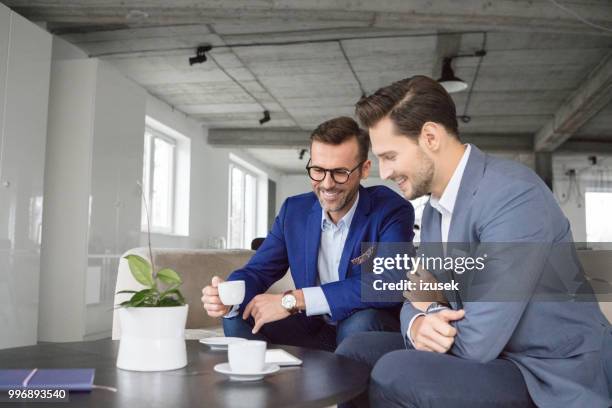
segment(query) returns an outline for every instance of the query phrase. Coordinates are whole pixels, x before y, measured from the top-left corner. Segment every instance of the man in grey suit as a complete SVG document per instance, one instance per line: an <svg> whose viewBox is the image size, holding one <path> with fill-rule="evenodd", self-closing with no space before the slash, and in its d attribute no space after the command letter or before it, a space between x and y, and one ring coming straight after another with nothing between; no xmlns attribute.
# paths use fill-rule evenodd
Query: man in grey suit
<svg viewBox="0 0 612 408"><path fill-rule="evenodd" d="M363 125L369 129L374 154L378 157L381 177L397 182L407 199L432 194L423 212L421 227L421 250L438 247L443 254L452 256L457 247L467 251L479 247L489 254L484 270L472 275L467 287L447 294L448 304L412 300L405 302L401 315L401 333L361 333L347 339L336 352L373 366L368 401L374 406L439 407L609 407L610 402L602 351L611 341L609 324L601 312L585 279L574 249L570 226L549 189L535 173L518 163L487 156L475 146L462 144L459 138L455 107L450 95L435 81L425 76L416 76L393 84L358 102L356 112ZM439 281L448 279L444 273L431 271ZM352 403L367 403L367 396L361 396ZM467 281L450 271L462 284Z"/></svg>

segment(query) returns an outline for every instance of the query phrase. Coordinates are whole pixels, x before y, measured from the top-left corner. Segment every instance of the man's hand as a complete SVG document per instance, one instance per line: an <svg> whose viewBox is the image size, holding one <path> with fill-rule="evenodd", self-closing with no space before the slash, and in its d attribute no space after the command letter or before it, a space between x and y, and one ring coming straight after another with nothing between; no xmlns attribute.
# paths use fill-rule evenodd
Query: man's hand
<svg viewBox="0 0 612 408"><path fill-rule="evenodd" d="M417 317L412 324L410 330L410 334L414 347L418 350L445 353L452 347L457 331L449 322L462 319L465 314L465 310L453 310L447 309L439 312Z"/></svg>
<svg viewBox="0 0 612 408"><path fill-rule="evenodd" d="M412 291L407 290L403 292L404 297L412 303L417 308L424 311L431 302L448 303L443 291L439 290L424 290L416 289ZM435 286L438 282L435 276L421 266L413 273L407 271L406 275L408 279L413 283L415 288L421 288L421 282L427 283ZM418 306L423 304L423 308Z"/></svg>
<svg viewBox="0 0 612 408"><path fill-rule="evenodd" d="M222 303L219 297L218 289L218 285L224 281L215 275L212 279L211 285L206 286L202 291L203 295L201 299L204 308L209 316L214 317L221 317L227 314L232 306L227 306Z"/></svg>
<svg viewBox="0 0 612 408"><path fill-rule="evenodd" d="M255 322L252 333L256 334L264 324L284 319L290 315L289 311L282 307L281 302L283 295L281 294L261 294L254 297L245 308L243 315L243 319L247 320L249 316L253 316Z"/></svg>

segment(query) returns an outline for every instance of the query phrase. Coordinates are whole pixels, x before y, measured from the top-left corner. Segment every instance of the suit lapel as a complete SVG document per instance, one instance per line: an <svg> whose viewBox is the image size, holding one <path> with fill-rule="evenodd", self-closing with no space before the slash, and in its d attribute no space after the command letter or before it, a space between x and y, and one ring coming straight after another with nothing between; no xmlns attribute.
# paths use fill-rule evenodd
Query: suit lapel
<svg viewBox="0 0 612 408"><path fill-rule="evenodd" d="M320 205L317 200L312 208L312 209L308 216L306 229L305 244L306 279L304 287L309 287L316 286L317 274L317 267L318 255L321 237L321 222L322 210Z"/></svg>
<svg viewBox="0 0 612 408"><path fill-rule="evenodd" d="M421 251L428 257L443 257L442 239L441 232L441 214L431 206L429 202L425 206L423 213L421 225ZM433 269L431 272L437 275L441 272Z"/></svg>
<svg viewBox="0 0 612 408"><path fill-rule="evenodd" d="M422 232L422 238L421 251L427 258L440 259L445 259L441 233L441 214L428 203L423 211ZM461 308L462 305L459 294L454 291L443 290L445 297L450 302L454 309ZM440 282L450 282L453 277L451 273L443 268L437 269L429 270ZM446 254L448 257L450 250L448 245Z"/></svg>
<svg viewBox="0 0 612 408"><path fill-rule="evenodd" d="M421 241L431 243L438 243L442 241L441 234L441 216L439 212L433 208L428 201L423 211L421 226Z"/></svg>
<svg viewBox="0 0 612 408"><path fill-rule="evenodd" d="M478 189L479 184L484 174L486 155L475 146L471 144L471 151L461 180L452 215L448 238L448 242L461 242L466 241L468 231L461 227L466 225L465 221L474 196Z"/></svg>
<svg viewBox="0 0 612 408"><path fill-rule="evenodd" d="M371 206L371 201L368 193L366 189L360 186L359 189L359 201L349 228L349 232L345 243L340 261L338 273L340 280L344 280L347 276L349 263L353 250L357 244L359 246L358 251L361 255L361 248L360 241L361 233L365 227L367 222L367 217L370 212Z"/></svg>

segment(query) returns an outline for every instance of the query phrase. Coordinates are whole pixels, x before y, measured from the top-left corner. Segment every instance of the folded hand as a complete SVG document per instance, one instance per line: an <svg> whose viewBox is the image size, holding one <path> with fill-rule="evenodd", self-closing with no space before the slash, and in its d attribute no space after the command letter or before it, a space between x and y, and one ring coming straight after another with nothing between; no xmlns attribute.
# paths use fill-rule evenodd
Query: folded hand
<svg viewBox="0 0 612 408"><path fill-rule="evenodd" d="M433 313L423 316L417 317L414 321L411 327L410 334L414 347L418 350L445 353L452 347L457 332L456 328L451 325L450 322L462 319L465 314L464 310L454 310L446 309L439 312Z"/></svg>
<svg viewBox="0 0 612 408"><path fill-rule="evenodd" d="M261 294L254 297L245 308L243 315L243 319L247 320L249 316L253 316L255 322L252 333L256 334L264 324L280 320L289 316L290 314L281 304L282 294Z"/></svg>

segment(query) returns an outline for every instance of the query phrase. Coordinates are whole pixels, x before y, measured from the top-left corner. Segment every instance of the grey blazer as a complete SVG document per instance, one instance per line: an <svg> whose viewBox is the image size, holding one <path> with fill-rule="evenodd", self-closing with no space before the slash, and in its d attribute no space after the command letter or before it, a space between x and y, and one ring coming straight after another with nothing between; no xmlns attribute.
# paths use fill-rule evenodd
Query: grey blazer
<svg viewBox="0 0 612 408"><path fill-rule="evenodd" d="M569 296L567 300L537 298L536 294L543 293L549 284L573 290L577 282L584 286L584 275L573 246L570 226L550 190L534 172L517 162L490 157L472 145L470 155L461 182L452 217L446 254L452 251L453 241L464 246L489 245L489 252L504 247L494 243L512 243L516 247L525 246L526 256L516 256L516 251L500 249L487 264L486 270L472 276L471 285L462 286L479 289L467 295L460 288L458 300L450 296L454 308L462 306L466 312L465 318L455 323L458 333L450 353L461 358L485 362L500 358L511 360L521 371L533 400L539 407L609 407L610 403L602 355L602 344L610 341L609 324L592 295L579 301ZM422 248L429 252L427 243L441 242L440 214L428 204L424 210L421 228ZM401 311L402 333L406 334L410 320L418 311L407 301ZM507 293L508 299L495 299L495 291ZM433 271L440 280L448 280L449 276ZM556 254L550 247L564 245Z"/></svg>

